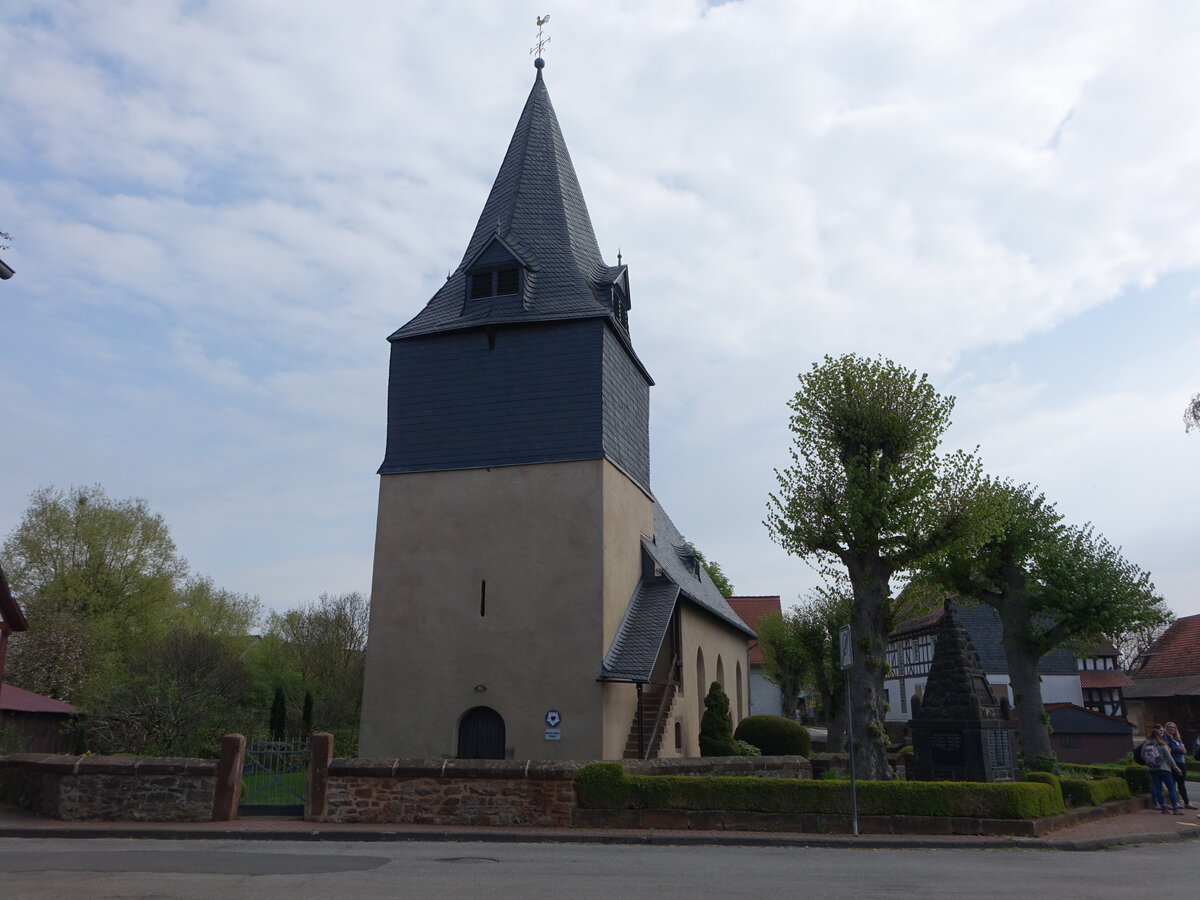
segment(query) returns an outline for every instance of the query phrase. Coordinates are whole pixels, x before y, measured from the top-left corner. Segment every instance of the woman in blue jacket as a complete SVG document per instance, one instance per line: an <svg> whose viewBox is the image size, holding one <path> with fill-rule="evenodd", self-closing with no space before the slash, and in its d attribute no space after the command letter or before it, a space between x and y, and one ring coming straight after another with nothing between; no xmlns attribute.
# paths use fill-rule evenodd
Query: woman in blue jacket
<svg viewBox="0 0 1200 900"><path fill-rule="evenodd" d="M1173 775L1177 792L1188 809L1197 809L1197 806L1190 802L1187 791L1186 747L1175 723L1168 721L1164 727L1164 740L1168 747L1173 761L1177 765Z"/></svg>

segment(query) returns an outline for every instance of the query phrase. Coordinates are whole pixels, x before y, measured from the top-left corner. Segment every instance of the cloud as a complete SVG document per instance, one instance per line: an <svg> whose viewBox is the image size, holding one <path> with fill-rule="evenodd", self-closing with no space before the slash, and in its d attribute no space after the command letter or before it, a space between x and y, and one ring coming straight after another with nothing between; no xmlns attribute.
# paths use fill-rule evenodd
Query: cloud
<svg viewBox="0 0 1200 900"><path fill-rule="evenodd" d="M776 0L574 3L555 8L545 75L605 253L631 264L634 345L659 383L653 392L655 486L683 531L723 563L737 585L793 597L808 576L767 541L760 523L773 467L786 463L786 402L798 373L825 353L881 353L929 373L961 398L953 438L982 449L1004 471L1056 487L1072 502L1103 497L1095 515L1149 547L1171 547L1197 523L1186 509L1168 510L1152 498L1189 477L1178 396L1195 390L1195 284L1200 264L1200 127L1194 116L1200 84L1185 78L1200 12L1177 4L1104 2L1090 5L802 3ZM534 75L526 54L537 28L501 4L366 3L329 15L323 3L249 0L173 4L147 1L114 5L9 3L0 17L0 52L9 63L0 106L0 207L16 242L5 258L20 274L0 290L0 374L11 438L0 449L0 532L15 524L27 492L41 483L94 482L159 503L219 583L285 603L267 587L322 536L320 557L357 589L372 548L368 517L383 436L387 335L416 312L460 259ZM1188 572L1187 554L1163 552L1166 570Z"/></svg>

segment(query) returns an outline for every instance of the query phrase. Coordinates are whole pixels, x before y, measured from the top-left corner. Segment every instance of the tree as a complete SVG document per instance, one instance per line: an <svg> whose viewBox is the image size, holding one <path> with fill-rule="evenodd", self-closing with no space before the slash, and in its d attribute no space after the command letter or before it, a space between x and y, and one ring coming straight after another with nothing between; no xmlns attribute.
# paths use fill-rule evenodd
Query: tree
<svg viewBox="0 0 1200 900"><path fill-rule="evenodd" d="M313 726L333 733L342 747L356 747L369 616L369 600L357 591L338 595L322 593L316 602L282 613L274 613L268 618L267 633L260 652L269 653L274 649L299 676L300 695L305 691L311 691L313 698Z"/></svg>
<svg viewBox="0 0 1200 900"><path fill-rule="evenodd" d="M60 600L81 616L108 620L114 626L108 637L122 642L121 650L153 633L162 621L161 610L175 599L175 590L187 572L187 563L179 554L162 515L151 513L143 499L113 500L97 485L89 487L72 487L68 492L46 486L34 492L21 522L3 543L3 562L13 590L26 604L48 596Z"/></svg>
<svg viewBox="0 0 1200 900"><path fill-rule="evenodd" d="M1053 505L1029 486L989 478L974 488L974 504L993 527L978 533L976 541L929 561L927 571L934 581L995 609L1001 620L1003 641L1023 752L1027 761L1052 756L1037 667L1039 660L1055 648L1071 643L1090 647L1104 635L1157 627L1169 616L1147 573L1125 560L1120 551L1090 527L1067 527Z"/></svg>
<svg viewBox="0 0 1200 900"><path fill-rule="evenodd" d="M769 614L760 619L756 629L766 662L763 673L768 680L779 686L784 697L785 712L795 710L798 694L805 689L815 693L820 703L820 719L827 727L827 749L841 748L845 734L845 722L838 640L838 629L850 622L852 599L848 585L836 582L812 590L804 603L783 614Z"/></svg>
<svg viewBox="0 0 1200 900"><path fill-rule="evenodd" d="M702 716L699 735L699 744L701 756L731 756L738 755L738 749L732 735L732 722L730 714L728 697L719 682L713 681L704 701L705 710Z"/></svg>
<svg viewBox="0 0 1200 900"><path fill-rule="evenodd" d="M702 552L689 540L687 544L707 573L714 584L724 597L734 596L734 588L718 562L708 560Z"/></svg>
<svg viewBox="0 0 1200 900"><path fill-rule="evenodd" d="M179 555L163 517L150 512L142 499L113 500L98 485L60 490L46 486L34 492L20 524L6 538L0 553L14 593L19 597L34 627L14 641L9 674L12 683L73 702L86 701L90 690L118 678L137 649L165 634L188 565Z"/></svg>
<svg viewBox="0 0 1200 900"><path fill-rule="evenodd" d="M963 489L979 479L979 464L972 455L960 452L941 458L936 451L950 420L953 399L939 396L925 377L885 360L849 356L828 357L799 376L800 387L790 404L793 440L791 467L777 474L778 494L771 494L766 524L773 538L789 552L828 565L844 565L853 594L850 624L855 652L851 676L851 713L857 741L851 751L860 778L887 779L884 676L886 669L886 643L894 614L890 583L895 575L917 568L923 560L960 542L970 524L961 501Z"/></svg>
<svg viewBox="0 0 1200 900"><path fill-rule="evenodd" d="M106 685L95 695L87 722L88 743L101 752L110 752L172 756L215 756L222 733L244 730L251 722L252 712L244 702L248 684L244 664L224 640L205 634L175 629L135 650L129 662L128 673L124 679Z"/></svg>
<svg viewBox="0 0 1200 900"><path fill-rule="evenodd" d="M1184 414L1185 430L1189 432L1194 429L1200 429L1200 394L1196 394L1189 402L1185 409Z"/></svg>
<svg viewBox="0 0 1200 900"><path fill-rule="evenodd" d="M287 728L287 712L285 692L282 687L276 686L270 711L269 724L270 737L274 740L281 740L285 737Z"/></svg>
<svg viewBox="0 0 1200 900"><path fill-rule="evenodd" d="M1158 624L1137 626L1106 635L1109 641L1117 651L1118 663L1119 668L1129 675L1135 674L1140 667L1144 656L1153 644L1167 629L1174 620L1174 615L1165 610L1165 619Z"/></svg>

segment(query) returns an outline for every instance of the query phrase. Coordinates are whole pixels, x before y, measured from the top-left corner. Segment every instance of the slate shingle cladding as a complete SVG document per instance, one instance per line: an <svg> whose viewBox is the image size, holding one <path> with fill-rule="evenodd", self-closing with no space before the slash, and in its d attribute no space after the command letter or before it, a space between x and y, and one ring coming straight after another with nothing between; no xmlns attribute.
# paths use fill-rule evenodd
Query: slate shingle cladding
<svg viewBox="0 0 1200 900"><path fill-rule="evenodd" d="M664 577L640 580L602 664L600 679L648 683L657 657L670 623L680 592L680 587Z"/></svg>
<svg viewBox="0 0 1200 900"><path fill-rule="evenodd" d="M496 180L459 267L418 315L391 335L387 449L379 474L389 474L608 458L649 494L649 387L654 383L634 352L627 331L612 309L611 288L627 267L604 265L579 184L539 70ZM473 267L514 259L525 267L520 294L467 299L468 273Z"/></svg>

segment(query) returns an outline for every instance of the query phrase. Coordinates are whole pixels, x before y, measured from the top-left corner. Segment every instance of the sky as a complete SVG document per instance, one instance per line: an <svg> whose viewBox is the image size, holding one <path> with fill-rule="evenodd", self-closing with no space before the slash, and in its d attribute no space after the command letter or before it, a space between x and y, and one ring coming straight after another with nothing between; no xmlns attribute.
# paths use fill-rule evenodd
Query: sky
<svg viewBox="0 0 1200 900"><path fill-rule="evenodd" d="M1200 433L1184 433L1183 408L1200 387L1200 88L1193 61L1200 5L1178 2L806 2L786 0L510 3L257 0L6 1L0 12L0 228L14 239L0 255L17 273L0 285L0 537L14 529L34 489L100 483L112 497L141 497L166 519L192 570L282 610L329 592L370 591L378 475L384 449L389 334L417 313L461 259L532 83L536 16L550 12L545 76L606 260L630 265L633 345L651 373L652 488L683 533L723 567L739 594L778 594L790 606L817 582L811 567L774 545L761 522L790 446L787 403L802 373L827 354L881 355L923 373L957 404L943 450L977 448L987 472L1038 486L1072 524L1090 522L1150 575L1176 615L1200 614Z"/></svg>

